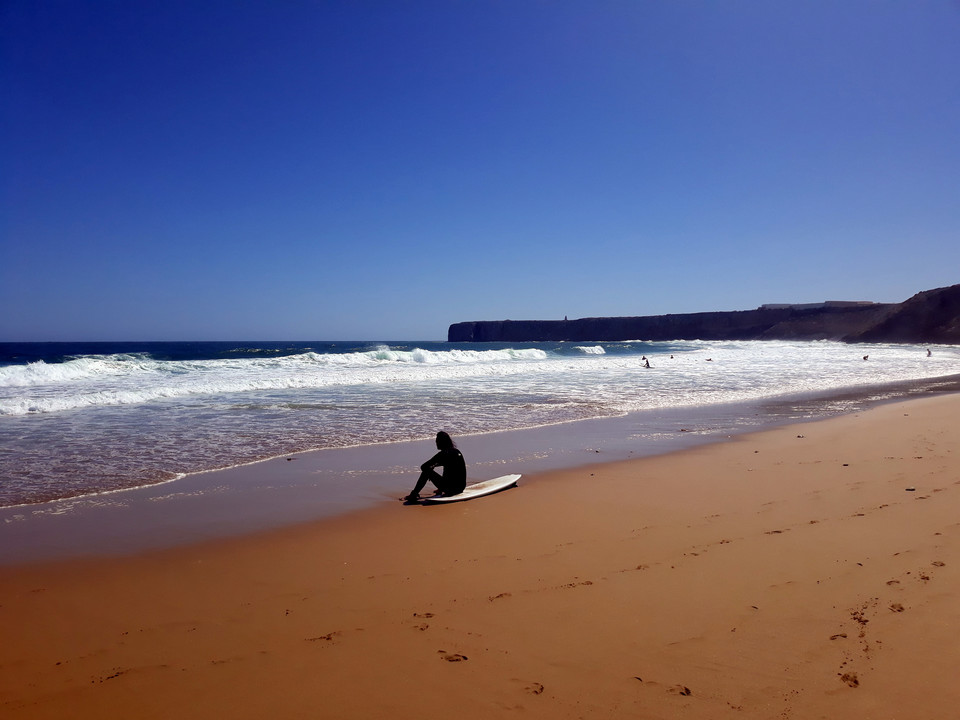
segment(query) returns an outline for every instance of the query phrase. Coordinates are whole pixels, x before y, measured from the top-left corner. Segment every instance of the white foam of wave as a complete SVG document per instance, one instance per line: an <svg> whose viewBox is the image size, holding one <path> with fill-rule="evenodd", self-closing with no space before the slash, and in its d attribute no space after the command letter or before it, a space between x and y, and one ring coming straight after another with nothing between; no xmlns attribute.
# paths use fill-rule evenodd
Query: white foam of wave
<svg viewBox="0 0 960 720"><path fill-rule="evenodd" d="M960 350L943 348L931 359L915 346L882 345L860 346L831 343L746 342L671 343L669 352L658 352L655 344L642 348L654 367L643 368L639 351L623 354L606 352L602 345L576 347L577 354L553 354L539 348L482 350L395 350L385 346L347 354L306 353L282 357L185 361L158 361L131 355L81 358L60 364L0 367L0 415L48 413L87 407L129 405L190 396L229 396L242 393L427 382L441 387L454 382L453 393L501 393L504 397L528 394L580 403L587 401L607 407L611 413L659 407L735 401L786 393L799 393L960 373Z"/></svg>
<svg viewBox="0 0 960 720"><path fill-rule="evenodd" d="M73 379L0 389L0 404L22 403L20 413L47 413L36 418L0 417L0 476L22 479L23 491L10 494L14 502L36 490L75 493L117 486L119 476L128 484L143 484L171 474L224 467L311 448L392 442L431 436L439 426L460 434L500 431L659 408L706 405L960 373L960 348L936 347L928 359L925 347L771 342L675 342L627 348L625 343L596 343L605 353L583 353L568 345L554 351L510 349L396 350L383 346L345 355L313 353L290 356L163 363L135 356L95 358L103 367L77 362ZM97 406L96 415L58 415L54 410ZM650 358L652 368L643 367L641 353ZM164 398L186 398L162 404L152 401Z"/></svg>
<svg viewBox="0 0 960 720"><path fill-rule="evenodd" d="M433 351L417 348L406 351L393 350L385 346L362 352L341 354L306 353L275 358L180 361L159 361L137 356L121 355L76 359L63 363L47 364L43 362L0 368L0 416L56 412L86 407L126 405L186 396L325 387L444 379L481 374L511 372L507 367L514 362L545 360L547 353L539 349L461 350Z"/></svg>
<svg viewBox="0 0 960 720"><path fill-rule="evenodd" d="M60 363L47 363L41 360L24 365L15 365L0 367L0 387L27 387L51 385L97 377L122 375L149 367L154 361L135 355L114 355L98 357L83 357Z"/></svg>
<svg viewBox="0 0 960 720"><path fill-rule="evenodd" d="M834 342L774 342L770 341L712 342L690 341L660 345L648 343L634 353L553 357L537 366L537 373L476 376L473 384L510 406L518 398L531 395L538 406L565 400L586 410L597 409L603 414L620 414L653 409L747 401L778 396L820 392L960 374L960 348L941 347L928 359L925 348L908 345L851 345ZM650 358L652 368L644 367L640 350ZM466 396L466 388L459 387L460 396Z"/></svg>

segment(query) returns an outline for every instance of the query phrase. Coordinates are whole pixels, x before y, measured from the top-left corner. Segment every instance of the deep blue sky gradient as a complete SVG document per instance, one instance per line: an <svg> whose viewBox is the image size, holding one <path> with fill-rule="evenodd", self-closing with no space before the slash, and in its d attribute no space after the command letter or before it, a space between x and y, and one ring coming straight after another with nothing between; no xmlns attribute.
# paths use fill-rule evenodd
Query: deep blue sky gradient
<svg viewBox="0 0 960 720"><path fill-rule="evenodd" d="M960 282L960 5L947 0L543 1L536 0L275 2L199 0L3 0L0 5L0 340L444 339L449 322L480 319L543 319L747 309L766 302L811 302L829 299L900 301L918 291Z"/></svg>

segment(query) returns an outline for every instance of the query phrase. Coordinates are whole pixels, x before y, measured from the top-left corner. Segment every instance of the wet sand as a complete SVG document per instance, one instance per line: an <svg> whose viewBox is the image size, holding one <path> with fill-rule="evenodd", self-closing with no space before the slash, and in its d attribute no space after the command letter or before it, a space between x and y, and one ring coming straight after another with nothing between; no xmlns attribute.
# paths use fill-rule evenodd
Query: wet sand
<svg viewBox="0 0 960 720"><path fill-rule="evenodd" d="M137 555L0 569L0 713L4 718L429 717L490 718L516 713L539 718L620 717L659 718L924 718L953 716L960 699L955 677L960 658L960 395L947 395L885 405L852 415L777 429L662 456L525 476L519 488L470 503L431 507L393 505L259 535Z"/></svg>

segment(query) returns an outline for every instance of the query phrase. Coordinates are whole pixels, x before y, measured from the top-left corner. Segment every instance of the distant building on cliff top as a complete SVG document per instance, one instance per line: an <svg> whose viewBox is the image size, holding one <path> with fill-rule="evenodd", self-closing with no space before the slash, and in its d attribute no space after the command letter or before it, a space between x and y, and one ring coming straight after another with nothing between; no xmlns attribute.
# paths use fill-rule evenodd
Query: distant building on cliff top
<svg viewBox="0 0 960 720"><path fill-rule="evenodd" d="M827 301L819 303L793 304L789 303L770 303L761 305L758 310L782 310L786 309L801 310L832 308L845 308L876 305L874 301Z"/></svg>

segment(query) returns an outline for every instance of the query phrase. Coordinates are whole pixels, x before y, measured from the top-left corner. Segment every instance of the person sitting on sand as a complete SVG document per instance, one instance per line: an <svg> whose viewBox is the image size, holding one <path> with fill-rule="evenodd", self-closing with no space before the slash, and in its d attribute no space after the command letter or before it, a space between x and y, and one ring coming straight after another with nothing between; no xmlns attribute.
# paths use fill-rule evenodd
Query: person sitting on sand
<svg viewBox="0 0 960 720"><path fill-rule="evenodd" d="M438 451L433 457L421 466L421 473L415 487L411 493L402 500L408 503L416 503L419 498L419 493L429 479L437 488L439 492L446 496L456 495L462 492L466 485L466 473L465 460L448 433L441 431L436 435L436 444ZM435 467L443 467L443 475L434 471Z"/></svg>

